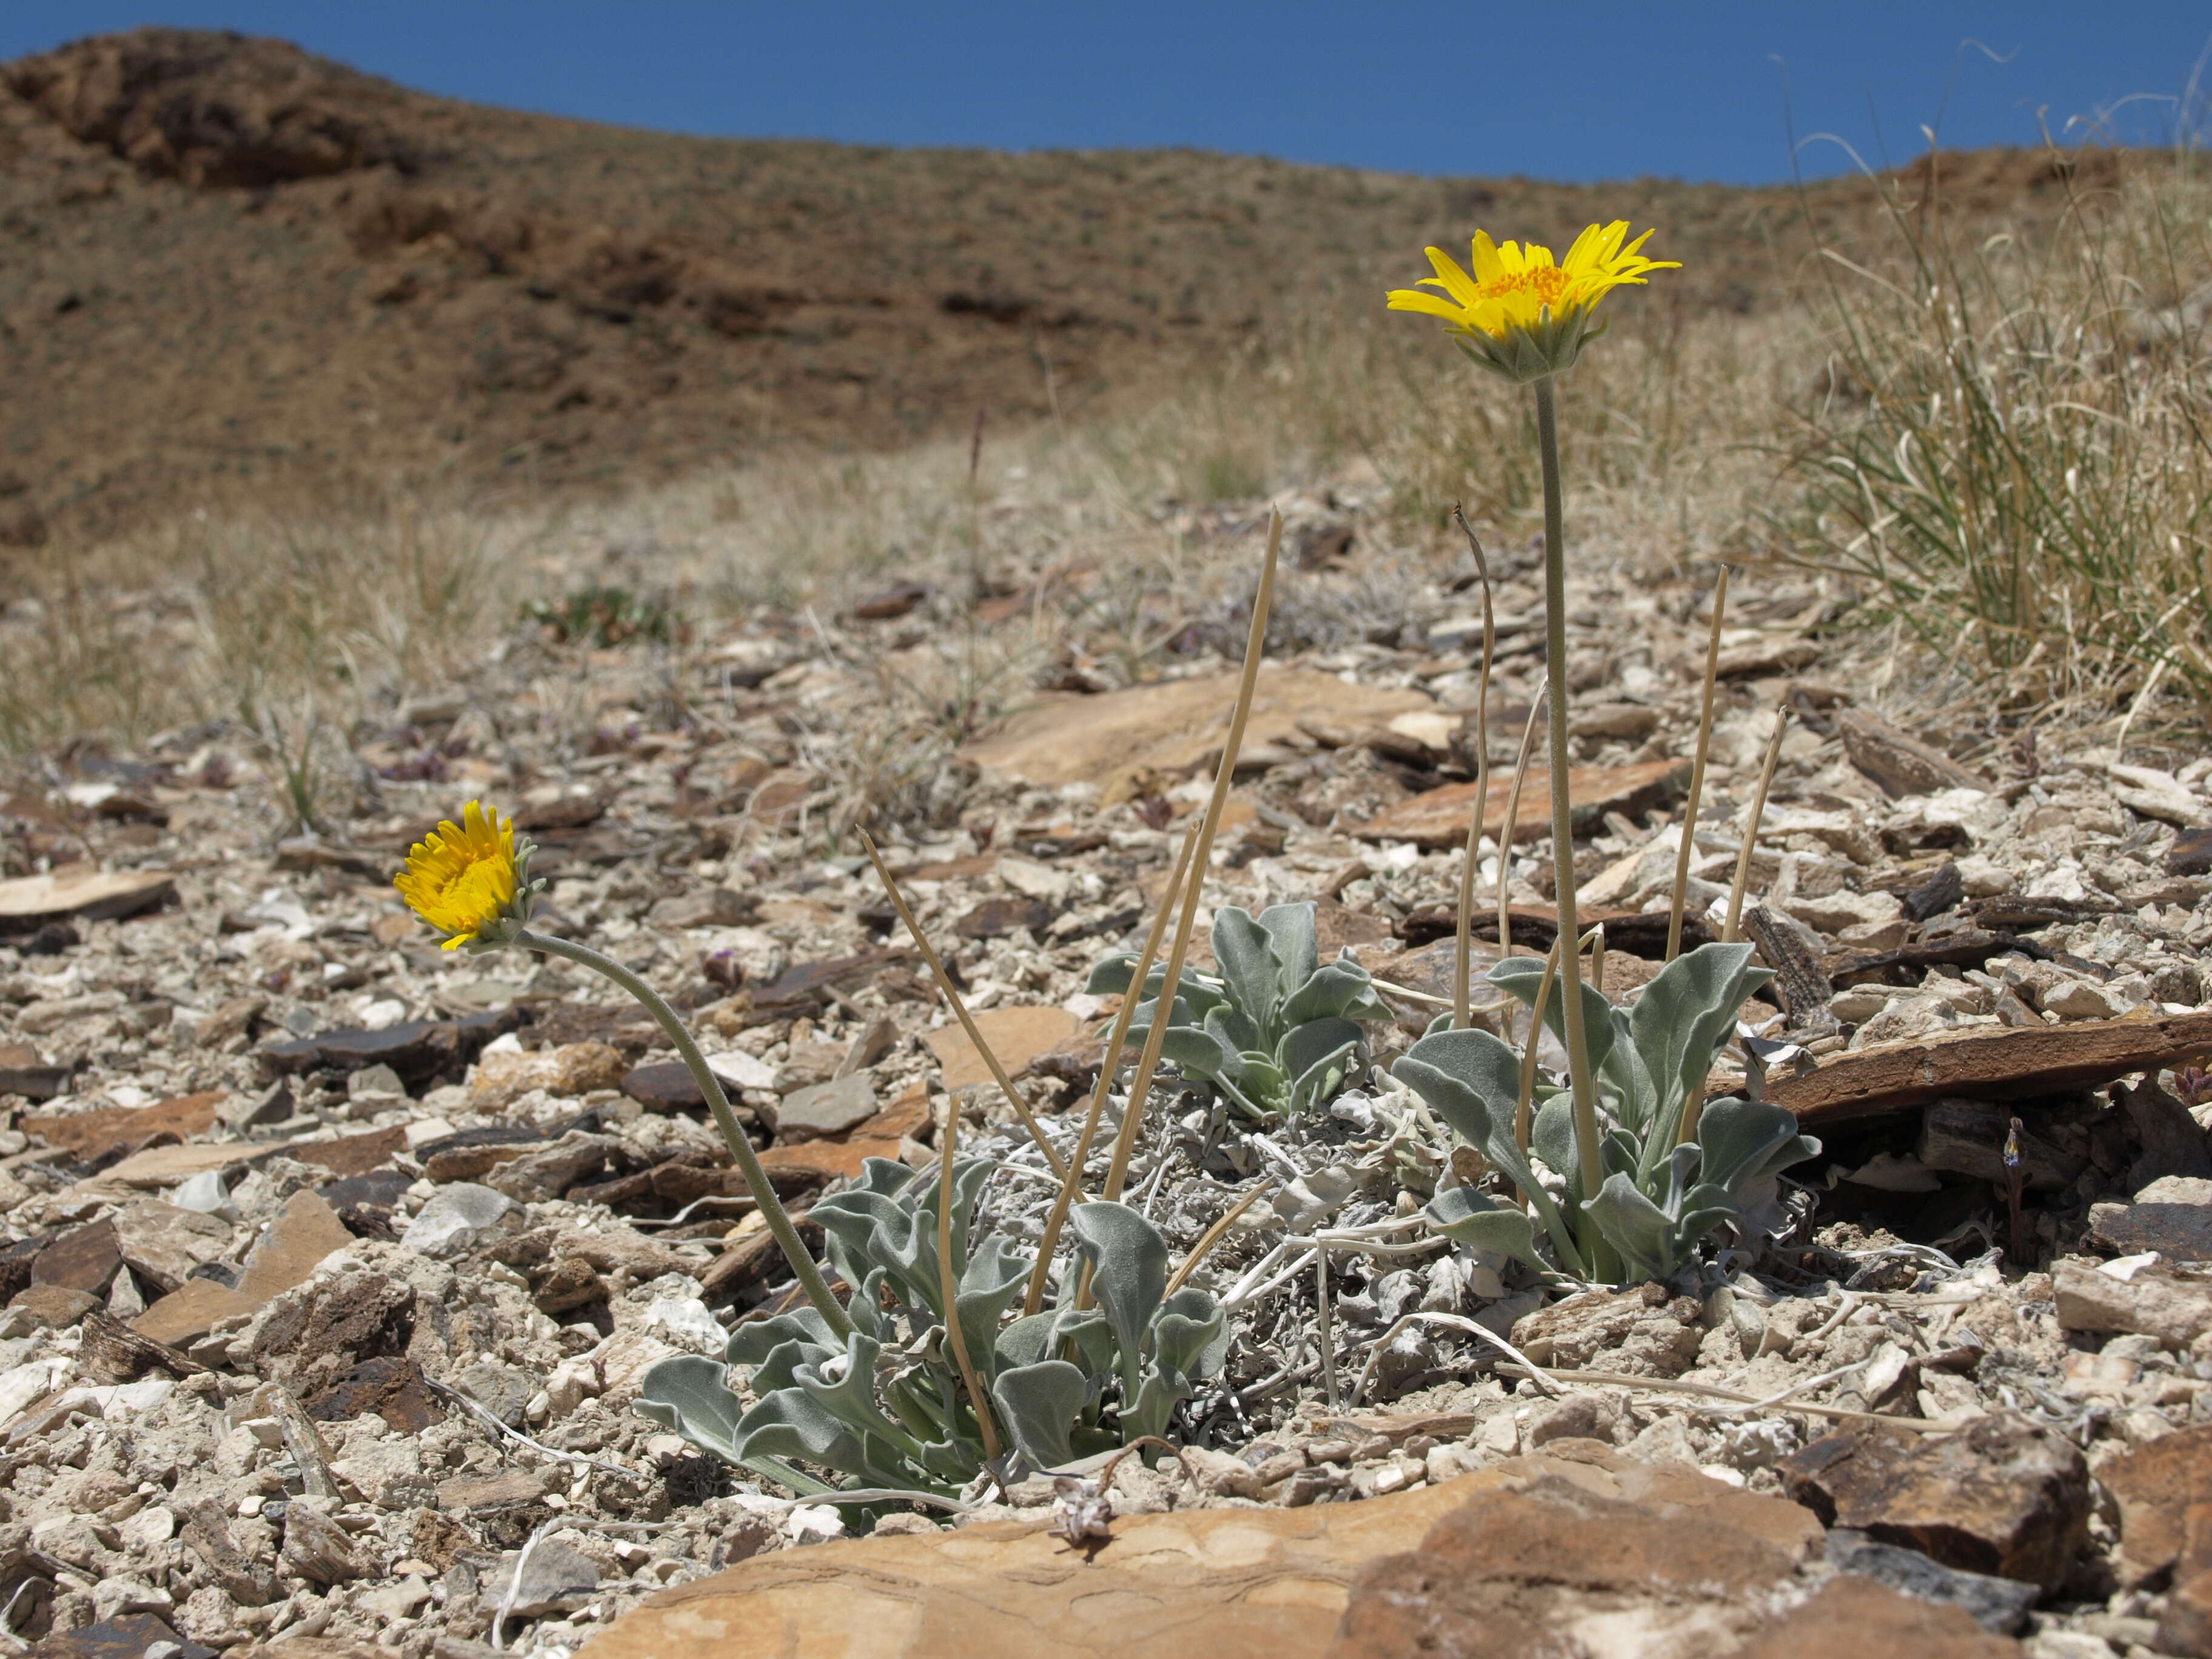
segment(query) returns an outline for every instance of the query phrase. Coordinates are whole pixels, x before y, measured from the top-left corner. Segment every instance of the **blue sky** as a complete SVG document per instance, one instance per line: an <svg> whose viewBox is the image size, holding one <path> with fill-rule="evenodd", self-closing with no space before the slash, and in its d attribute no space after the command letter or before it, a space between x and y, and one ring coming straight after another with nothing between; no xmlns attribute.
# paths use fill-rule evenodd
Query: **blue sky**
<svg viewBox="0 0 2212 1659"><path fill-rule="evenodd" d="M512 106L696 133L1014 149L1188 146L1399 171L1581 179L1655 175L1751 184L1787 177L1784 66L1797 133L1840 133L1871 159L1902 161L1924 148L1923 123L1957 146L2035 143L2039 113L2052 128L2118 106L2124 137L2160 139L2212 34L2212 6L2130 0L2100 5L1833 0L1822 3L1398 5L1144 0L905 4L463 0L281 4L266 0L7 0L0 7L0 59L140 21L222 27L286 37L329 56L427 90ZM1804 148L1807 171L1830 173L1850 164L1833 145Z"/></svg>

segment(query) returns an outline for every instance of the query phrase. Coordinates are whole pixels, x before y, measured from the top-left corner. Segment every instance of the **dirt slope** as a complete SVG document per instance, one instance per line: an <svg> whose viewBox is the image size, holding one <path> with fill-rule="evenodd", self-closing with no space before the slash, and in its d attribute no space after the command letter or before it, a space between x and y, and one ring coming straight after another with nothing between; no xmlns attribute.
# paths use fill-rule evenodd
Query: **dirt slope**
<svg viewBox="0 0 2212 1659"><path fill-rule="evenodd" d="M791 436L877 446L974 418L1079 413L1135 397L1295 313L1410 276L1424 241L1461 242L1476 221L1563 237L1600 213L1660 223L1667 251L1696 258L1673 303L1751 307L1772 301L1802 245L1788 194L1652 183L1596 188L1401 177L1178 151L1011 155L689 138L497 110L421 94L267 39L149 28L91 40L0 67L0 538L93 532L212 496L400 472L534 488L605 484L679 472ZM1824 189L1822 213L1864 211L1863 187Z"/></svg>

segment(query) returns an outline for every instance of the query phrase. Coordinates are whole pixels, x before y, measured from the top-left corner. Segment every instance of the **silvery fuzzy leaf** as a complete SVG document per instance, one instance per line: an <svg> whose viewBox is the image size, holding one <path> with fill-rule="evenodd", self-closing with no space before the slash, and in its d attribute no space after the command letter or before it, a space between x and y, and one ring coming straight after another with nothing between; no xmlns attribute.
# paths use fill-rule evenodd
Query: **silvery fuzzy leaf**
<svg viewBox="0 0 2212 1659"><path fill-rule="evenodd" d="M1216 909L1211 933L1216 963L1231 1001L1257 1026L1269 1026L1285 994L1273 938L1248 911L1231 904Z"/></svg>
<svg viewBox="0 0 2212 1659"><path fill-rule="evenodd" d="M683 1436L688 1441L734 1465L741 1462L738 1425L744 1407L728 1387L725 1366L699 1355L679 1355L653 1363L641 1375L635 1408L650 1419Z"/></svg>
<svg viewBox="0 0 2212 1659"><path fill-rule="evenodd" d="M1058 1359L1048 1359L1006 1370L995 1380L991 1391L1001 1419L1022 1455L1040 1469L1052 1468L1074 1461L1075 1454L1069 1438L1074 1425L1085 1406L1089 1383L1077 1366Z"/></svg>
<svg viewBox="0 0 2212 1659"><path fill-rule="evenodd" d="M1597 1195L1583 1206L1604 1238L1620 1253L1636 1276L1668 1279L1678 1270L1685 1246L1678 1237L1675 1222L1636 1188L1632 1177L1617 1172L1608 1177Z"/></svg>
<svg viewBox="0 0 2212 1659"><path fill-rule="evenodd" d="M1365 1022L1382 1022L1392 1016L1373 991L1370 975L1356 963L1340 961L1323 965L1296 987L1282 1006L1281 1021L1287 1030L1310 1021L1328 1018L1339 1018Z"/></svg>
<svg viewBox="0 0 2212 1659"><path fill-rule="evenodd" d="M1318 966L1317 906L1310 900L1272 906L1262 911L1257 919L1260 928L1267 934L1276 968L1273 1002L1279 1004L1314 975Z"/></svg>
<svg viewBox="0 0 2212 1659"><path fill-rule="evenodd" d="M1093 1267L1092 1293L1112 1332L1125 1382L1133 1392L1143 1337L1164 1294L1169 1269L1169 1249L1157 1229L1138 1212L1123 1204L1097 1200L1078 1205L1070 1212L1069 1225L1079 1250Z"/></svg>
<svg viewBox="0 0 2212 1659"><path fill-rule="evenodd" d="M1705 1103L1699 1116L1697 1139L1702 1150L1701 1179L1733 1191L1741 1183L1755 1183L1818 1152L1819 1141L1798 1134L1796 1116L1780 1106L1730 1097Z"/></svg>
<svg viewBox="0 0 2212 1659"><path fill-rule="evenodd" d="M1754 947L1747 944L1708 943L1675 958L1649 983L1628 1018L1629 1036L1648 1072L1655 1094L1650 1122L1669 1144L1676 1138L1686 1103L1701 1092L1712 1064L1734 1032L1737 1014L1747 997L1775 976L1769 969L1753 965Z"/></svg>
<svg viewBox="0 0 2212 1659"><path fill-rule="evenodd" d="M798 1341L818 1349L825 1355L838 1352L842 1345L817 1310L808 1304L791 1312L739 1324L730 1334L724 1357L731 1364L754 1365L760 1364L774 1348L787 1341Z"/></svg>
<svg viewBox="0 0 2212 1659"><path fill-rule="evenodd" d="M1518 1206L1476 1192L1463 1184L1439 1193L1422 1213L1435 1230L1470 1248L1492 1252L1523 1261L1540 1269L1546 1266L1536 1252L1534 1225L1528 1214Z"/></svg>

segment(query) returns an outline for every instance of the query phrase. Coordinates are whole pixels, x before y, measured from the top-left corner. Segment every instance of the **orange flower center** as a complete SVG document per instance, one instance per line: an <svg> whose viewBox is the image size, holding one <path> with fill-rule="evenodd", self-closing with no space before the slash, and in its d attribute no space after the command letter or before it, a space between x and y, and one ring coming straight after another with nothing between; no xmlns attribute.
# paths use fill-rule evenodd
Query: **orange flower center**
<svg viewBox="0 0 2212 1659"><path fill-rule="evenodd" d="M1558 266L1543 266L1501 276L1482 285L1484 297L1501 301L1524 295L1538 305L1555 305L1570 282L1566 272Z"/></svg>

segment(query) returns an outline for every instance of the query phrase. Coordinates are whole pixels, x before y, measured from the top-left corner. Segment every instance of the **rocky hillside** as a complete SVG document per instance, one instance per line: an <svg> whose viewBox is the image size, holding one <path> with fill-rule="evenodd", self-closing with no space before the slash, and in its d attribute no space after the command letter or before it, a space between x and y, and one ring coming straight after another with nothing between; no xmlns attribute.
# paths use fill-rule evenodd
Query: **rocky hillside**
<svg viewBox="0 0 2212 1659"><path fill-rule="evenodd" d="M1754 309L1784 293L1802 240L1792 195L1651 182L1605 188L1401 177L1185 152L1003 154L689 138L497 110L423 95L267 39L144 28L0 65L0 538L19 544L119 525L187 501L264 499L274 483L319 487L392 473L531 488L609 484L692 471L793 436L876 447L935 428L1123 404L1302 314L1370 299L1429 240L1458 241L1480 221L1565 236L1592 217L1624 213L1662 225L1667 250L1692 261L1672 303ZM1986 193L2010 201L2049 174L2039 161L1968 157ZM1871 207L1865 186L1820 189L1814 213L1840 228Z"/></svg>

